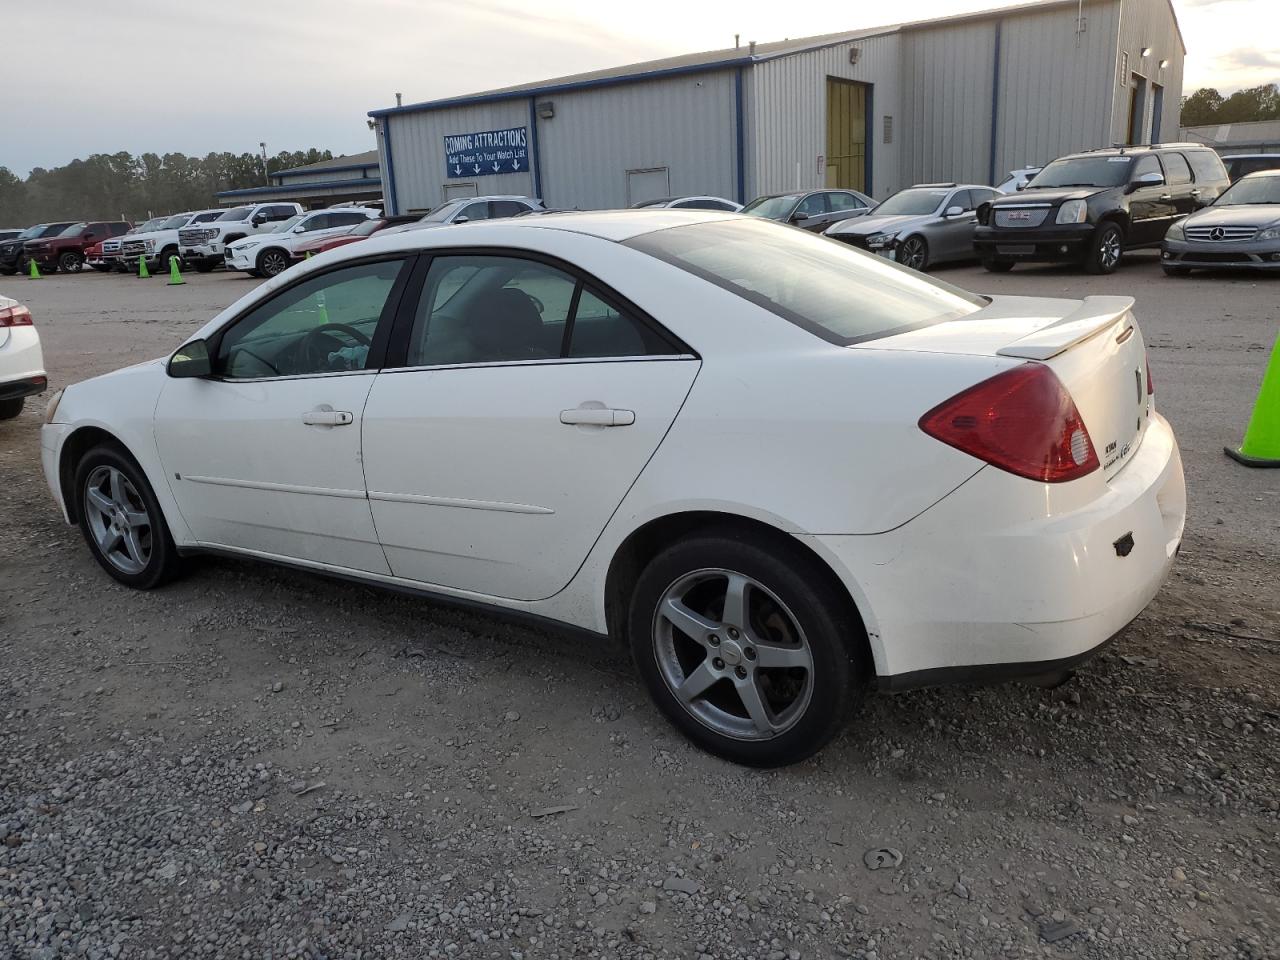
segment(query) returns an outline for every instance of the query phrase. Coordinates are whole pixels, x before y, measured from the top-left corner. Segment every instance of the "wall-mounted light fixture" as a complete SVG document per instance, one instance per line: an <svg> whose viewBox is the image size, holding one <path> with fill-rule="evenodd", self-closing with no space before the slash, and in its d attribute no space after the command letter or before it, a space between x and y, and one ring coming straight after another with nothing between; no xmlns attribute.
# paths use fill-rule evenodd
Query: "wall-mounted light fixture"
<svg viewBox="0 0 1280 960"><path fill-rule="evenodd" d="M1148 47L1144 47L1141 51L1141 57L1144 58L1151 56L1152 52L1152 48Z"/></svg>
<svg viewBox="0 0 1280 960"><path fill-rule="evenodd" d="M539 118L544 120L553 118L555 114L554 101L541 101L536 104L536 111Z"/></svg>
<svg viewBox="0 0 1280 960"><path fill-rule="evenodd" d="M1159 62L1159 68L1163 70L1164 69L1168 68L1169 64L1169 60L1165 59Z"/></svg>

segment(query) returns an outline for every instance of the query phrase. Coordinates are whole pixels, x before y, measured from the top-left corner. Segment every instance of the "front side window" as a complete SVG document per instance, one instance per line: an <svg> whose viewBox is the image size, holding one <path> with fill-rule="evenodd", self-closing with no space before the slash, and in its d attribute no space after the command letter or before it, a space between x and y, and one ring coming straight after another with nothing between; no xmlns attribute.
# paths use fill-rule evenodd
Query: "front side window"
<svg viewBox="0 0 1280 960"><path fill-rule="evenodd" d="M633 356L675 353L663 337L609 303L603 296L569 273L541 262L506 256L439 256L432 261L410 336L406 362L410 367L574 358Z"/></svg>
<svg viewBox="0 0 1280 960"><path fill-rule="evenodd" d="M230 209L223 213L218 219L220 222L243 221L248 219L253 209L252 207L245 206Z"/></svg>
<svg viewBox="0 0 1280 960"><path fill-rule="evenodd" d="M463 208L457 219L465 218L470 221L489 219L488 201L480 201L469 204Z"/></svg>
<svg viewBox="0 0 1280 960"><path fill-rule="evenodd" d="M215 354L214 373L232 379L309 375L365 369L372 341L403 263L402 259L356 265L322 274L289 288L239 319L221 335Z"/></svg>
<svg viewBox="0 0 1280 960"><path fill-rule="evenodd" d="M796 209L794 216L815 216L827 212L826 199L826 194L820 193L815 193L804 198Z"/></svg>
<svg viewBox="0 0 1280 960"><path fill-rule="evenodd" d="M1155 155L1145 155L1138 160L1134 166L1132 179L1135 183L1143 177L1150 174L1163 174L1159 161Z"/></svg>
<svg viewBox="0 0 1280 960"><path fill-rule="evenodd" d="M998 195L997 191L990 188L974 188L969 191L970 195L970 208L975 210L983 204L993 199Z"/></svg>
<svg viewBox="0 0 1280 960"><path fill-rule="evenodd" d="M744 218L672 228L645 234L623 242L720 287L830 342L843 345L897 334L969 315L981 309L988 302L958 288L805 231L780 229L776 225Z"/></svg>
<svg viewBox="0 0 1280 960"><path fill-rule="evenodd" d="M70 237L77 236L89 226L84 222L78 222L66 226L58 236L65 237Z"/></svg>
<svg viewBox="0 0 1280 960"><path fill-rule="evenodd" d="M305 233L327 228L334 225L333 220L333 215L329 214L319 214L301 220L297 224L299 231Z"/></svg>

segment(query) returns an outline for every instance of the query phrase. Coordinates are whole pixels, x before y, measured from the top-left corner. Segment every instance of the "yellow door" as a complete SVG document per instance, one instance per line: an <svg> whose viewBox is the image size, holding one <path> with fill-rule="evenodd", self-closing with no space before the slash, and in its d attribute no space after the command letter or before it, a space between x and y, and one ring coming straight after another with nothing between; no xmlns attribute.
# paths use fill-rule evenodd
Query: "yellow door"
<svg viewBox="0 0 1280 960"><path fill-rule="evenodd" d="M849 188L866 191L865 173L866 131L866 86L858 82L827 77L827 133L826 186L833 188Z"/></svg>

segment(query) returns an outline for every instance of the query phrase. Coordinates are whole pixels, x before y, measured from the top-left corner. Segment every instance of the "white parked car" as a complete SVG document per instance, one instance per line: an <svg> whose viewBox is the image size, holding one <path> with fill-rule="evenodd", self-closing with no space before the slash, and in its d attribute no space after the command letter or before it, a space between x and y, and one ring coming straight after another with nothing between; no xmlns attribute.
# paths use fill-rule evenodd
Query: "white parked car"
<svg viewBox="0 0 1280 960"><path fill-rule="evenodd" d="M487 220L511 218L546 209L541 200L517 195L493 195L495 196L459 198L447 201L424 216L415 223L388 228L388 232L393 233Z"/></svg>
<svg viewBox="0 0 1280 960"><path fill-rule="evenodd" d="M207 272L224 263L226 246L246 236L274 231L282 222L304 213L301 205L295 202L271 202L237 207L226 210L216 219L207 223L183 228L179 233L180 255L185 265L193 267L199 272Z"/></svg>
<svg viewBox="0 0 1280 960"><path fill-rule="evenodd" d="M0 421L15 418L22 412L27 397L41 393L46 389L47 383L39 337L28 308L16 300L0 295Z"/></svg>
<svg viewBox="0 0 1280 960"><path fill-rule="evenodd" d="M159 223L147 230L139 230L123 238L118 254L121 267L127 270L136 271L138 259L144 256L148 259L148 268L153 271L168 270L170 256L179 256L181 229L212 222L226 213L225 207L198 211L190 211L163 218Z"/></svg>
<svg viewBox="0 0 1280 960"><path fill-rule="evenodd" d="M231 553L560 624L627 642L657 706L697 744L735 761L764 766L796 761L828 741L866 690L1063 672L1093 653L1140 613L1164 582L1181 542L1186 503L1178 443L1152 402L1143 341L1128 298L982 298L807 232L735 214L665 210L559 214L442 230L383 233L321 255L258 287L208 322L171 355L68 387L51 406L42 437L45 476L68 521L80 525L93 557L120 583L149 589L177 574L182 553Z"/></svg>
<svg viewBox="0 0 1280 960"><path fill-rule="evenodd" d="M994 189L1003 194L1011 194L1025 188L1026 184L1040 172L1043 168L1039 166L1028 166L1010 171L1006 178L996 185Z"/></svg>
<svg viewBox="0 0 1280 960"><path fill-rule="evenodd" d="M381 212L373 208L346 207L319 210L299 215L282 222L272 231L240 239L225 247L225 266L260 277L274 277L302 257L295 251L299 245L314 240L343 233L366 220L381 218Z"/></svg>
<svg viewBox="0 0 1280 960"><path fill-rule="evenodd" d="M642 201L632 204L632 208L637 209L659 208L682 209L700 209L733 212L737 212L742 209L742 205L726 199L712 196L687 196L685 197L668 197Z"/></svg>

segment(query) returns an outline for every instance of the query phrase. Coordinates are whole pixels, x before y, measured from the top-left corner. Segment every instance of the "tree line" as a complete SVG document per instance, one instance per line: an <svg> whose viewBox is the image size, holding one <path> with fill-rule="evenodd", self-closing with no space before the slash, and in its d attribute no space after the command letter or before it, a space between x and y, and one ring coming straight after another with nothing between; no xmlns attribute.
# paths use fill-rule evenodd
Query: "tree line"
<svg viewBox="0 0 1280 960"><path fill-rule="evenodd" d="M52 169L34 168L24 180L0 165L0 226L13 227L58 220L127 219L137 223L150 216L218 206L214 194L225 190L265 186L262 155L249 153L212 152L202 158L176 153L144 153L136 158L126 151L112 154L95 154ZM333 158L332 151L312 149L304 151L283 151L267 160L267 173Z"/></svg>
<svg viewBox="0 0 1280 960"><path fill-rule="evenodd" d="M1201 88L1182 100L1180 124L1185 127L1272 120L1280 120L1280 87L1274 83L1241 90L1225 98L1214 88Z"/></svg>

